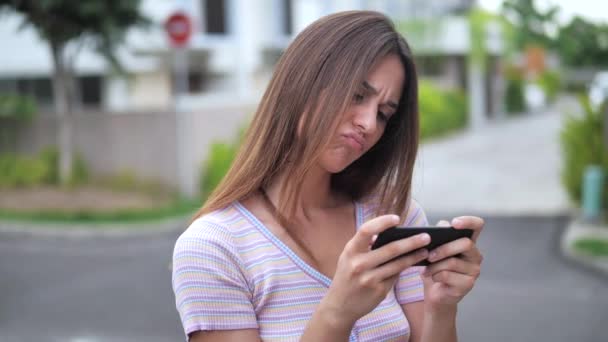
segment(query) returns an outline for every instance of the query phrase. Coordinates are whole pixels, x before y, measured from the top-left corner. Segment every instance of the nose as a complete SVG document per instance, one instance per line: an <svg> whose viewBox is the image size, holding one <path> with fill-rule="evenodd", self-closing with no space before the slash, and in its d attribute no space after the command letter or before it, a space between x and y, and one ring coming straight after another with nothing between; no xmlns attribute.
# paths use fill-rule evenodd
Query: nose
<svg viewBox="0 0 608 342"><path fill-rule="evenodd" d="M377 122L377 105L371 102L374 102L370 100L368 104L359 106L353 117L353 125L359 128L363 133L367 134L371 134L375 131Z"/></svg>

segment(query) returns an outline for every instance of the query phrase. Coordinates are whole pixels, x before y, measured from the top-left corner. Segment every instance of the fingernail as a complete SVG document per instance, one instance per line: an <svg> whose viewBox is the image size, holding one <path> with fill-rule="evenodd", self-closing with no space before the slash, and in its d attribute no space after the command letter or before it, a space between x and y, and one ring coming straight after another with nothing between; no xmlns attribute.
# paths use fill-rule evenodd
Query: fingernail
<svg viewBox="0 0 608 342"><path fill-rule="evenodd" d="M421 233L419 237L420 241L425 242L429 242L430 240L430 235L426 233L423 233L422 235Z"/></svg>
<svg viewBox="0 0 608 342"><path fill-rule="evenodd" d="M392 221L396 224L398 224L400 221L400 217L397 215L392 215Z"/></svg>
<svg viewBox="0 0 608 342"><path fill-rule="evenodd" d="M456 218L452 220L452 225L454 226L458 226L462 225L464 221L458 218Z"/></svg>
<svg viewBox="0 0 608 342"><path fill-rule="evenodd" d="M434 251L430 253L429 256L429 261L433 261L437 255L437 252Z"/></svg>

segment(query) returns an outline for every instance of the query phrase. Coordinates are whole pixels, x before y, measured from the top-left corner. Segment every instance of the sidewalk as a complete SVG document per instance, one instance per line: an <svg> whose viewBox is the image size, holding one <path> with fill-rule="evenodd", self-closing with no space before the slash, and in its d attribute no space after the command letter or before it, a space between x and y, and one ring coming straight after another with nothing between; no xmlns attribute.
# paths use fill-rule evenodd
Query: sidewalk
<svg viewBox="0 0 608 342"><path fill-rule="evenodd" d="M565 98L551 108L524 116L504 119L491 122L483 129L458 133L449 137L421 145L413 181L413 196L428 213L447 219L460 215L495 216L557 216L568 215L572 218L559 239L560 252L566 258L585 267L608 275L608 258L594 258L578 254L572 247L574 240L587 237L608 239L608 228L602 225L594 225L578 220L575 207L569 200L560 179L562 164L561 147L559 137L564 118L579 111L576 99Z"/></svg>
<svg viewBox="0 0 608 342"><path fill-rule="evenodd" d="M420 148L413 181L413 195L427 212L455 215L473 214L477 215L522 216L551 216L569 213L571 206L560 180L561 160L559 137L564 115L554 109L548 109L542 112L489 122L485 128L473 131L469 130L449 137L422 144ZM557 106L563 112L562 108L572 105L571 101L565 100Z"/></svg>

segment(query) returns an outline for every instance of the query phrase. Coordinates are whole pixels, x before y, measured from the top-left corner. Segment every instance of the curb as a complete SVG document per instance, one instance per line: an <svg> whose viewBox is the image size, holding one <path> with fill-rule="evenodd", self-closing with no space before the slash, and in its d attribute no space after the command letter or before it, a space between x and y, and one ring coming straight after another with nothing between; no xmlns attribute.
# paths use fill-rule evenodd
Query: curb
<svg viewBox="0 0 608 342"><path fill-rule="evenodd" d="M578 239L587 237L608 239L608 226L588 223L576 219L571 221L562 234L560 244L560 249L563 256L567 259L576 263L581 264L587 268L592 269L605 275L608 276L608 257L592 257L578 253L572 246L574 241Z"/></svg>
<svg viewBox="0 0 608 342"><path fill-rule="evenodd" d="M469 209L463 210L446 209L436 208L429 208L424 207L424 211L427 216L437 217L440 216L446 220L460 216L467 215L477 216L483 218L568 218L573 216L575 212L571 209L541 210L481 210L473 210ZM429 222L430 224L434 224L436 222Z"/></svg>
<svg viewBox="0 0 608 342"><path fill-rule="evenodd" d="M44 222L13 220L0 220L0 234L9 235L31 237L66 238L89 238L94 237L119 238L133 236L145 236L166 233L176 231L185 230L192 215L183 215L185 216L172 217L164 219L129 223L94 223Z"/></svg>

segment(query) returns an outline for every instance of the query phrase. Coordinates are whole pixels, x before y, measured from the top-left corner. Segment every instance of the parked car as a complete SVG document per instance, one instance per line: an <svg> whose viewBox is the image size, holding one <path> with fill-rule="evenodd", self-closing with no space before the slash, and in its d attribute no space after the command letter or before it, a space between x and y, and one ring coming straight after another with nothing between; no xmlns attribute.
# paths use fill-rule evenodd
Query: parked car
<svg viewBox="0 0 608 342"><path fill-rule="evenodd" d="M589 89L589 98L591 103L594 108L598 108L604 101L608 100L608 71L603 71L597 73L590 84Z"/></svg>

